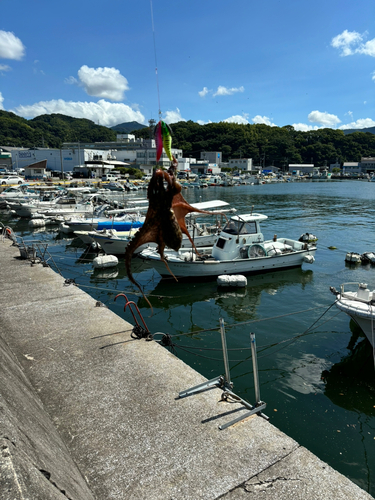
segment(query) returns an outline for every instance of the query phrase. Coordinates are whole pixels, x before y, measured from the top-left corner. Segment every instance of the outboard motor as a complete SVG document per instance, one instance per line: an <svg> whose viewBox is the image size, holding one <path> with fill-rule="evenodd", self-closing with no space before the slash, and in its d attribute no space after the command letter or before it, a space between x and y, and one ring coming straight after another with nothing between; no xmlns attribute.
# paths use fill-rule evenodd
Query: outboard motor
<svg viewBox="0 0 375 500"><path fill-rule="evenodd" d="M298 241L300 242L307 243L316 243L318 239L316 236L310 233L303 233L305 234L301 235Z"/></svg>

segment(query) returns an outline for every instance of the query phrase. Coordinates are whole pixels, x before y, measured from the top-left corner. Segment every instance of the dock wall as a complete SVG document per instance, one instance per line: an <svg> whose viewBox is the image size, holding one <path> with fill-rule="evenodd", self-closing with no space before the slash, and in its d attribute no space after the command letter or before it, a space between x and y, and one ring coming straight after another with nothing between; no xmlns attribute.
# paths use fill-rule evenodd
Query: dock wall
<svg viewBox="0 0 375 500"><path fill-rule="evenodd" d="M155 342L131 339L132 326L74 285L70 285L50 268L19 259L19 249L5 239L0 244L0 438L1 445L0 496L2 500L26 499L119 500L215 499L236 500L266 499L343 500L349 498L368 500L372 497L261 417L252 416L221 432L217 427L247 412L240 404L221 401L221 391L215 388L181 399L177 398L180 391L204 382L205 378Z"/></svg>

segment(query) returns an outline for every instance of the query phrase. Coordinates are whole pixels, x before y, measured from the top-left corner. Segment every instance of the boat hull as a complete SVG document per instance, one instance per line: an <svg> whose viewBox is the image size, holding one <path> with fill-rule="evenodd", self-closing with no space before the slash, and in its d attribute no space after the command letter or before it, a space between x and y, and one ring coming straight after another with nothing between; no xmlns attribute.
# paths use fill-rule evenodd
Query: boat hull
<svg viewBox="0 0 375 500"><path fill-rule="evenodd" d="M94 220L88 219L84 221L67 221L67 223L70 227L73 232L82 231L90 231L108 229L106 230L114 229L117 231L129 231L133 228L139 228L143 225L143 221L117 220Z"/></svg>
<svg viewBox="0 0 375 500"><path fill-rule="evenodd" d="M356 300L351 300L347 298L344 298L338 295L336 305L340 310L344 312L354 320L355 322L361 329L366 336L373 348L375 347L375 339L374 341L375 333L375 306L369 304L365 302L359 302Z"/></svg>
<svg viewBox="0 0 375 500"><path fill-rule="evenodd" d="M247 275L252 274L258 274L276 270L297 267L301 267L308 255L314 257L316 249L311 249L278 256L269 256L257 258L251 258L222 261L216 260L209 258L205 260L188 260L174 259L172 255L167 255L168 266L173 274L180 279L213 279L220 275L243 274ZM151 266L163 277L171 277L163 261L156 257L155 252L150 252L146 250L137 256L141 258ZM191 258L191 252L187 252L186 259ZM181 251L179 253L181 257Z"/></svg>
<svg viewBox="0 0 375 500"><path fill-rule="evenodd" d="M106 254L117 255L124 255L129 241L129 235L121 237L102 234L95 234L94 232L90 232L90 237L100 245L102 249ZM194 243L198 248L212 246L215 242L218 236L214 235L208 235L194 238ZM148 243L138 248L135 253L139 253L147 248L156 248L158 244ZM182 242L181 248L191 249L191 242L184 234ZM136 233L135 229L130 236L132 236Z"/></svg>

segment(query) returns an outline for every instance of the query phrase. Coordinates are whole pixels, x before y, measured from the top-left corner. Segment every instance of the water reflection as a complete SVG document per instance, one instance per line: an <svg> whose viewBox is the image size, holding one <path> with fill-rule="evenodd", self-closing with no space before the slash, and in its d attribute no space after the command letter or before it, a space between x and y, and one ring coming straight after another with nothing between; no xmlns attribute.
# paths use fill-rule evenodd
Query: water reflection
<svg viewBox="0 0 375 500"><path fill-rule="evenodd" d="M324 393L334 404L347 410L359 412L371 416L375 416L375 395L374 362L371 346L369 342L352 320L350 324L352 330L352 334L347 348L349 352L339 360L340 361L332 365L329 370L323 370L321 376L324 386Z"/></svg>
<svg viewBox="0 0 375 500"><path fill-rule="evenodd" d="M218 286L216 281L197 283L176 282L172 280L160 280L152 290L147 295L154 309L171 310L178 307L187 307L191 308L202 303L209 305L217 311L214 317L218 317L219 311L225 311L232 321L239 322L247 321L256 317L258 308L261 303L262 292L273 295L287 286L300 284L302 288L313 280L313 272L309 270L305 271L300 268L273 273L269 273L249 278L245 288L223 288ZM147 307L145 300L140 296L138 303L138 308Z"/></svg>
<svg viewBox="0 0 375 500"><path fill-rule="evenodd" d="M294 397L287 391L292 390L304 395L322 393L324 392L324 384L321 378L322 369L327 368L328 363L326 359L318 357L311 353L303 353L299 359L284 355L284 356L277 355L280 368L285 366L286 362L288 367L288 372L284 378L280 380L277 389L290 397Z"/></svg>

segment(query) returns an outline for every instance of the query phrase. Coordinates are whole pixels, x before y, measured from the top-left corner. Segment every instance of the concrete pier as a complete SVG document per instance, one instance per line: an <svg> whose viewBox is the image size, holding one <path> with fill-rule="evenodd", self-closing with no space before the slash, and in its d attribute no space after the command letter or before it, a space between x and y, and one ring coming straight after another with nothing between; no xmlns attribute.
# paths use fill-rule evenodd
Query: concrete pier
<svg viewBox="0 0 375 500"><path fill-rule="evenodd" d="M132 326L74 285L67 285L62 277L49 268L20 259L19 249L6 239L0 242L0 494L2 500L26 499L119 500L159 500L202 499L249 500L253 499L370 500L371 496L261 417L252 416L222 431L217 427L248 411L238 403L221 401L221 390L214 388L182 399L178 399L178 392L206 381L203 377L155 342L131 339Z"/></svg>

